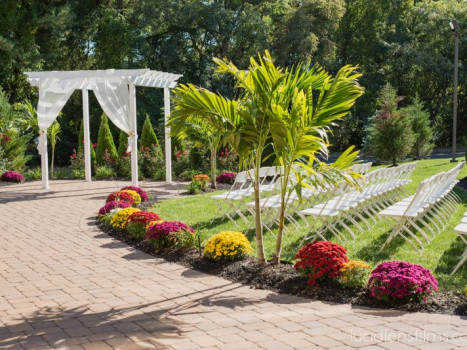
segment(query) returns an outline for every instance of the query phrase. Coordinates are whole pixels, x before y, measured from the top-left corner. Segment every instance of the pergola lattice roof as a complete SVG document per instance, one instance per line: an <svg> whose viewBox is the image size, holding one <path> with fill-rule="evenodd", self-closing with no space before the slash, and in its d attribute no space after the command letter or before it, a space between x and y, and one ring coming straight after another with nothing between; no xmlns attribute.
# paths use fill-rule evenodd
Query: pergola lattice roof
<svg viewBox="0 0 467 350"><path fill-rule="evenodd" d="M174 88L177 84L177 80L183 75L147 69L131 69L127 70L111 69L106 70L90 70L68 71L53 71L31 72L25 72L31 85L40 86L43 81L51 78L60 80L77 79L82 79L83 82L79 89L86 89L91 90L90 86L86 83L86 79L98 79L102 78L107 80L120 79L130 82L136 86L166 88Z"/></svg>

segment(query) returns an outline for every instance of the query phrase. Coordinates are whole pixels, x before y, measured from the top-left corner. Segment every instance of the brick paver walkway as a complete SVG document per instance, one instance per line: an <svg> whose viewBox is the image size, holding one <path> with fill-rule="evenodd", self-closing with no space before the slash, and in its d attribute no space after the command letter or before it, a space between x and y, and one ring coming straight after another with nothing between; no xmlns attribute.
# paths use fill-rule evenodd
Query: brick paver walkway
<svg viewBox="0 0 467 350"><path fill-rule="evenodd" d="M94 225L95 214L108 193L118 188L120 184L109 182L52 181L50 192L41 191L39 183L0 187L0 349L153 349L250 349L261 348L271 350L328 348L399 349L415 348L440 350L467 346L467 319L453 316L353 308L349 305L336 305L253 289L157 259L134 250L98 231ZM170 196L178 191L175 184L171 189L161 189L161 195Z"/></svg>

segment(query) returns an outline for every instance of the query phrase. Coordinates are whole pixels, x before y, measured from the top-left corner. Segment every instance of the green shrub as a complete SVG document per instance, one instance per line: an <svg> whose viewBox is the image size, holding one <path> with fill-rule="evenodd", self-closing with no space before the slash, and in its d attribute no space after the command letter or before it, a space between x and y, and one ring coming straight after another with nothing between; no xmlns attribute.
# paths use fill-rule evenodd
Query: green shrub
<svg viewBox="0 0 467 350"><path fill-rule="evenodd" d="M155 177L165 173L165 159L161 156L162 154L155 144L148 147L141 146L138 155L138 159L139 169L140 173L143 178L155 178Z"/></svg>
<svg viewBox="0 0 467 350"><path fill-rule="evenodd" d="M105 164L106 160L106 151L111 160L117 159L117 152L108 122L108 117L104 114L102 114L100 127L99 129L96 153L97 164L101 165Z"/></svg>
<svg viewBox="0 0 467 350"><path fill-rule="evenodd" d="M95 177L98 179L102 179L111 178L116 176L115 170L105 165L100 165L102 166L98 166L96 170Z"/></svg>
<svg viewBox="0 0 467 350"><path fill-rule="evenodd" d="M130 178L131 176L131 156L129 155L123 155L115 160L115 161L112 165L112 167L115 171L118 177L126 178ZM139 167L141 167L141 164L139 164Z"/></svg>
<svg viewBox="0 0 467 350"><path fill-rule="evenodd" d="M54 168L53 177L55 179L64 179L71 178L72 176L70 169L66 168L56 168L55 170Z"/></svg>
<svg viewBox="0 0 467 350"><path fill-rule="evenodd" d="M40 167L36 167L28 170L24 173L25 178L29 181L40 180L42 176L42 172Z"/></svg>
<svg viewBox="0 0 467 350"><path fill-rule="evenodd" d="M75 179L81 179L85 177L85 170L83 169L72 169L71 174L72 178Z"/></svg>

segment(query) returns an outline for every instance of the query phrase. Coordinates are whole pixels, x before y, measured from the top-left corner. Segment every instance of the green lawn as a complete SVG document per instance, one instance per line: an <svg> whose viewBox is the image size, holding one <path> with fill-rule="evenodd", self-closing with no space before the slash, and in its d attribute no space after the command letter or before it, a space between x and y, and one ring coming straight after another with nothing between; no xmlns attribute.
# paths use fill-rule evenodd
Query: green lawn
<svg viewBox="0 0 467 350"><path fill-rule="evenodd" d="M452 229L458 224L467 208L467 194L460 190L456 189L456 193L462 198L463 202L454 214L448 227L437 235L429 245L425 245L425 251L421 254L417 253L412 246L401 238L395 238L383 252L377 253L394 225L387 221L381 221L370 230L358 234L356 240L343 245L348 249L348 258L363 260L376 266L380 262L388 260L402 260L423 265L431 270L439 280L441 288L462 291L467 282L467 263L453 277L449 275L464 251L464 245ZM223 230L245 231L247 227L239 218L236 225L225 219L216 219L211 225L210 223L217 210L216 206L210 198L211 194L203 194L164 201L156 204L153 210L165 220L176 220L184 222L192 226L206 238ZM406 187L408 192L413 193L420 182L424 179L439 172L451 169L454 165L450 164L448 159L420 160L412 177L412 182ZM283 253L283 260L293 260L295 254L299 248L299 244L306 231L305 225L299 230L295 230L289 225L290 229L284 238ZM265 230L264 240L267 256L271 256L275 242L275 237ZM247 233L253 246L255 245L253 229ZM467 167L460 173L459 178L467 177ZM330 240L340 243L334 237Z"/></svg>

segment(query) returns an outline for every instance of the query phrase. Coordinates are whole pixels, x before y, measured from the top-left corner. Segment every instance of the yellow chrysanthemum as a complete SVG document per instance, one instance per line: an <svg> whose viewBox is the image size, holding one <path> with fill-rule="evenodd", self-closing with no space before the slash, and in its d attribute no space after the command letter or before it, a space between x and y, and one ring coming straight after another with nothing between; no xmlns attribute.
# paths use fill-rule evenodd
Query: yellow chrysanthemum
<svg viewBox="0 0 467 350"><path fill-rule="evenodd" d="M243 233L231 231L224 231L211 237L207 242L204 251L206 257L213 260L236 260L241 259L248 255L252 250L251 244Z"/></svg>
<svg viewBox="0 0 467 350"><path fill-rule="evenodd" d="M117 228L124 229L126 226L128 217L133 213L136 212L141 211L138 209L130 207L119 210L114 215L113 213L110 223L112 227Z"/></svg>
<svg viewBox="0 0 467 350"><path fill-rule="evenodd" d="M135 205L141 203L141 197L136 191L130 190L124 190L120 192L125 192L131 195L133 199Z"/></svg>

